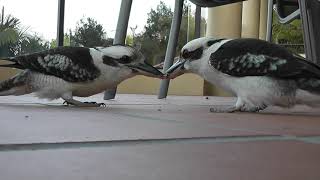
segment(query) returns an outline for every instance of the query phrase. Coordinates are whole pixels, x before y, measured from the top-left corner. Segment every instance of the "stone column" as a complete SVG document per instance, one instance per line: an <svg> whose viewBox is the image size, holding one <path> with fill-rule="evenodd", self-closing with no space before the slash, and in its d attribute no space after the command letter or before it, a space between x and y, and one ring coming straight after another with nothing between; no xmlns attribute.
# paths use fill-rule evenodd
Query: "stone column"
<svg viewBox="0 0 320 180"><path fill-rule="evenodd" d="M208 9L208 10L207 32L206 36L212 36L218 38L240 38L241 36L242 16L242 3L240 2L241 3L236 3ZM205 82L204 85L204 95L210 95L223 96L230 95L218 87L214 86L207 82Z"/></svg>
<svg viewBox="0 0 320 180"><path fill-rule="evenodd" d="M266 40L267 21L268 11L268 0L261 0L260 5L260 17L259 34L259 39Z"/></svg>
<svg viewBox="0 0 320 180"><path fill-rule="evenodd" d="M241 37L246 38L259 38L260 12L260 0L249 0L243 2L242 19L242 32Z"/></svg>
<svg viewBox="0 0 320 180"><path fill-rule="evenodd" d="M205 36L213 36L219 38L225 37L226 38L239 38L241 35L241 31L242 3L233 3L235 4L226 5L212 8L208 8L208 12L207 31L207 35Z"/></svg>

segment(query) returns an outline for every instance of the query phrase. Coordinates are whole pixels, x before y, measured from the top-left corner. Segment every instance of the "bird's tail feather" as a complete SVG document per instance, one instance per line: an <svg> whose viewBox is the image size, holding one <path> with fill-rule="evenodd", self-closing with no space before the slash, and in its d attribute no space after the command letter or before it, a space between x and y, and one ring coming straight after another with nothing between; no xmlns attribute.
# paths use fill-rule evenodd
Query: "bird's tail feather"
<svg viewBox="0 0 320 180"><path fill-rule="evenodd" d="M311 93L320 95L320 79L312 78L301 78L296 81L297 83L298 88L306 91L311 92Z"/></svg>
<svg viewBox="0 0 320 180"><path fill-rule="evenodd" d="M22 66L17 63L13 63L15 64L0 64L0 67L4 67L13 68L23 69L20 67Z"/></svg>
<svg viewBox="0 0 320 180"><path fill-rule="evenodd" d="M0 57L0 61L6 60L4 61L10 61L15 62L15 57Z"/></svg>
<svg viewBox="0 0 320 180"><path fill-rule="evenodd" d="M320 105L320 94L305 90L297 90L296 95L296 100L297 104L302 104L312 107L319 107Z"/></svg>
<svg viewBox="0 0 320 180"><path fill-rule="evenodd" d="M29 76L29 72L28 71L24 71L20 73L9 79L0 82L0 96L15 95L20 95L30 93L28 92L27 91L26 84Z"/></svg>
<svg viewBox="0 0 320 180"><path fill-rule="evenodd" d="M13 57L3 57L5 58L0 58L0 62L5 61L11 61L9 62L0 64L0 67L2 67L15 68L22 69L21 67L22 66L17 63L15 58ZM12 62L14 63L9 63Z"/></svg>

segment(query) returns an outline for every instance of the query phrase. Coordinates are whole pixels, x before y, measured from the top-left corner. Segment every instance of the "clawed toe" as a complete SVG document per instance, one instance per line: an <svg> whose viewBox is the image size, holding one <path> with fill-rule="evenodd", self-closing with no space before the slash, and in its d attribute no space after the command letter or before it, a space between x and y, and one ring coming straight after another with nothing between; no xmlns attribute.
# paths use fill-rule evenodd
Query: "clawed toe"
<svg viewBox="0 0 320 180"><path fill-rule="evenodd" d="M97 104L101 107L106 107L106 104L104 103L99 103Z"/></svg>
<svg viewBox="0 0 320 180"><path fill-rule="evenodd" d="M104 103L90 102L85 102L83 103L95 105L98 107L106 107L106 104Z"/></svg>
<svg viewBox="0 0 320 180"><path fill-rule="evenodd" d="M241 112L258 112L263 110L267 107L266 106L264 107L258 107L244 108L240 109Z"/></svg>
<svg viewBox="0 0 320 180"><path fill-rule="evenodd" d="M65 101L64 100L63 105L67 106L74 105L72 106L85 107L106 107L106 104L105 103L89 102L83 102L72 100L74 101L69 102L71 101Z"/></svg>
<svg viewBox="0 0 320 180"><path fill-rule="evenodd" d="M64 106L68 106L73 105L73 104L67 101L64 101L63 104Z"/></svg>

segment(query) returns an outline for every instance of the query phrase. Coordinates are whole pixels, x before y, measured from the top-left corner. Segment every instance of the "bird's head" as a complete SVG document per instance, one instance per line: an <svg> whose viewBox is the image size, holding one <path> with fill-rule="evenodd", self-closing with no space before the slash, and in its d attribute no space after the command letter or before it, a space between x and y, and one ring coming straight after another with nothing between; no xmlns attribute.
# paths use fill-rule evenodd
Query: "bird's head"
<svg viewBox="0 0 320 180"><path fill-rule="evenodd" d="M174 78L185 73L190 71L197 70L197 68L200 68L201 60L204 56L209 48L216 43L224 39L217 39L210 37L203 37L201 38L195 39L189 42L181 49L180 56L177 62L170 67L166 72L166 75L170 78Z"/></svg>
<svg viewBox="0 0 320 180"><path fill-rule="evenodd" d="M147 63L145 58L143 54L138 50L130 46L115 45L108 47L99 49L103 54L102 59L104 64L118 68L125 71L130 72L131 75L138 75L138 74L152 77L156 77L161 78L164 74L148 63Z"/></svg>

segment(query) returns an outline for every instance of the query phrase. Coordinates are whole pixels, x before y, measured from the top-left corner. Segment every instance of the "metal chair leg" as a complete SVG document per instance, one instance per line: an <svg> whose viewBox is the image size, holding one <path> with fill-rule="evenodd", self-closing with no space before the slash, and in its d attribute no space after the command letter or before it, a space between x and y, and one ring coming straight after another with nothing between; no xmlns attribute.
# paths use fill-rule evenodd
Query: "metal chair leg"
<svg viewBox="0 0 320 180"><path fill-rule="evenodd" d="M270 42L272 41L272 28L273 18L272 20L273 16L273 0L268 0L268 10L267 21L267 25L266 40Z"/></svg>
<svg viewBox="0 0 320 180"><path fill-rule="evenodd" d="M122 0L119 15L117 25L116 32L113 44L125 44L125 42L127 31L128 25L131 9L132 4L132 0ZM114 99L116 94L117 88L113 88L115 89L107 89L105 92L104 96L104 100Z"/></svg>
<svg viewBox="0 0 320 180"><path fill-rule="evenodd" d="M320 14L320 1L318 0L299 0L299 4L303 26L304 41L305 47L306 58L318 64L320 64L320 26L319 20Z"/></svg>
<svg viewBox="0 0 320 180"><path fill-rule="evenodd" d="M64 22L65 6L65 0L59 0L58 3L58 14L57 31L57 46L63 46L64 36Z"/></svg>
<svg viewBox="0 0 320 180"><path fill-rule="evenodd" d="M200 38L201 34L201 8L200 6L196 6L195 19L195 38Z"/></svg>
<svg viewBox="0 0 320 180"><path fill-rule="evenodd" d="M183 4L184 0L175 0L175 6L174 13L171 26L168 44L166 52L164 64L163 71L166 71L173 63L173 62L175 55L178 39L181 22L182 16ZM166 79L167 80L161 80L159 93L158 96L159 99L166 98L170 81Z"/></svg>

